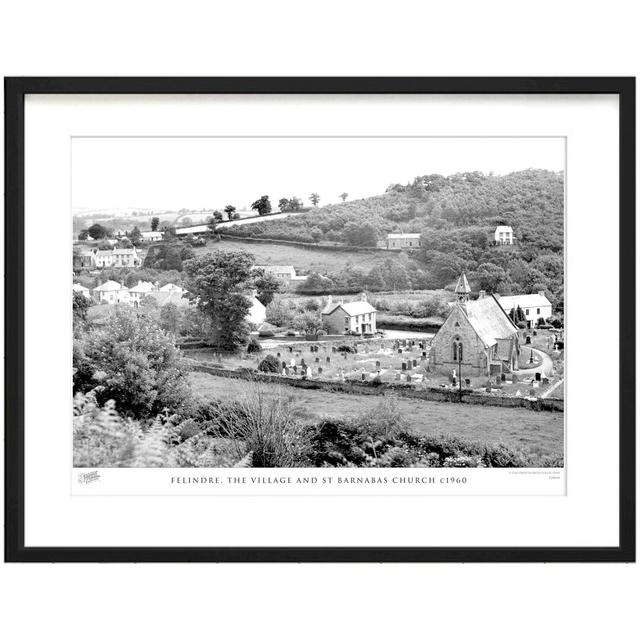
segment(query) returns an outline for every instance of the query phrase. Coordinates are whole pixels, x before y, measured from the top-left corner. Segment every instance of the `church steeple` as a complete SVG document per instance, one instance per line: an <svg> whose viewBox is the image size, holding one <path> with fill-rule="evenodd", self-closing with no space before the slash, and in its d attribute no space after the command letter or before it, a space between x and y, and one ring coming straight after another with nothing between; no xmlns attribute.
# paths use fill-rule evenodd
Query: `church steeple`
<svg viewBox="0 0 640 640"><path fill-rule="evenodd" d="M455 292L458 298L458 302L467 302L469 299L469 294L471 291L468 281L464 272L462 272L458 280L457 284L455 288Z"/></svg>

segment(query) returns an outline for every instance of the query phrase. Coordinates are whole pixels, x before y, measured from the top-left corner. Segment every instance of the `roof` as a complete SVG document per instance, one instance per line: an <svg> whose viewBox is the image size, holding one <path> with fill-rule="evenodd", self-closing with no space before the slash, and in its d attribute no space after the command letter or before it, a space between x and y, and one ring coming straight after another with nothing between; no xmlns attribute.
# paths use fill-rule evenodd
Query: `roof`
<svg viewBox="0 0 640 640"><path fill-rule="evenodd" d="M513 232L512 228L511 226L503 225L498 225L496 228L496 232Z"/></svg>
<svg viewBox="0 0 640 640"><path fill-rule="evenodd" d="M158 289L161 292L177 292L182 293L180 294L187 292L182 287L176 284L172 283L168 283Z"/></svg>
<svg viewBox="0 0 640 640"><path fill-rule="evenodd" d="M145 231L140 234L144 237L153 237L160 236L164 235L161 232L157 231Z"/></svg>
<svg viewBox="0 0 640 640"><path fill-rule="evenodd" d="M465 274L464 275L464 271L460 276L456 285L455 289L455 293L470 293L471 289Z"/></svg>
<svg viewBox="0 0 640 640"><path fill-rule="evenodd" d="M183 296L182 292L176 291L164 291L153 291L148 294L146 298L152 298L157 302L159 306L164 306L168 304L173 304L179 307L188 306L189 304L188 299Z"/></svg>
<svg viewBox="0 0 640 640"><path fill-rule="evenodd" d="M146 293L155 290L155 286L153 283L145 281L139 281L138 284L131 288L130 287L130 292L139 293Z"/></svg>
<svg viewBox="0 0 640 640"><path fill-rule="evenodd" d="M519 331L492 294L475 300L465 302L457 305L468 319L473 329L487 348L496 344L498 339L504 339L509 338Z"/></svg>
<svg viewBox="0 0 640 640"><path fill-rule="evenodd" d="M515 307L527 308L547 306L551 306L551 303L545 295L541 293L536 293L534 294L529 294L510 296L502 296L498 298L498 302L503 309L508 312Z"/></svg>
<svg viewBox="0 0 640 640"><path fill-rule="evenodd" d="M107 281L94 289L94 291L103 292L124 290L128 289L116 281L111 280L107 280Z"/></svg>
<svg viewBox="0 0 640 640"><path fill-rule="evenodd" d="M125 254L127 255L136 254L137 252L135 248L129 248L131 249L123 248L117 248L113 250L113 254L115 255L120 254Z"/></svg>
<svg viewBox="0 0 640 640"><path fill-rule="evenodd" d="M113 250L109 249L111 250L98 250L96 253L97 256L112 256L113 254Z"/></svg>
<svg viewBox="0 0 640 640"><path fill-rule="evenodd" d="M371 304L366 301L359 300L359 301L345 303L341 302L329 303L322 311L322 315L328 315L341 308L350 316L355 316L367 313L375 313L376 309Z"/></svg>
<svg viewBox="0 0 640 640"><path fill-rule="evenodd" d="M388 233L387 236L388 239L394 239L392 238L401 239L405 238L408 239L416 239L420 238L421 234L419 233Z"/></svg>
<svg viewBox="0 0 640 640"><path fill-rule="evenodd" d="M74 291L89 291L89 288L88 288L84 286L79 283L74 283L72 289Z"/></svg>

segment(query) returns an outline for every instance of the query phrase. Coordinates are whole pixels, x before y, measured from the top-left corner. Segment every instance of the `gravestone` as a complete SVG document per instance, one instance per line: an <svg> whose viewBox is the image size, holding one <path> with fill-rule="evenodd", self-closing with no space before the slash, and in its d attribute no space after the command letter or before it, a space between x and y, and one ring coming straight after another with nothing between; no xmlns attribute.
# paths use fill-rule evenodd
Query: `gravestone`
<svg viewBox="0 0 640 640"><path fill-rule="evenodd" d="M536 372L535 375L535 380L539 382L540 381L542 376L541 377L541 372Z"/></svg>
<svg viewBox="0 0 640 640"><path fill-rule="evenodd" d="M401 375L400 373L396 373L395 375L395 379L396 381L400 381L401 379Z"/></svg>
<svg viewBox="0 0 640 640"><path fill-rule="evenodd" d="M465 383L467 387L471 387L471 379L467 378L465 378Z"/></svg>
<svg viewBox="0 0 640 640"><path fill-rule="evenodd" d="M551 383L550 382L549 378L545 377L542 380L542 384L543 386L547 386Z"/></svg>
<svg viewBox="0 0 640 640"><path fill-rule="evenodd" d="M512 383L517 383L518 381L518 377L515 373L513 374L512 375Z"/></svg>
<svg viewBox="0 0 640 640"><path fill-rule="evenodd" d="M361 375L361 380L364 381L365 381L366 377L366 374L363 372Z"/></svg>
<svg viewBox="0 0 640 640"><path fill-rule="evenodd" d="M412 362L410 359L407 363L407 369L410 370L413 368Z"/></svg>
<svg viewBox="0 0 640 640"><path fill-rule="evenodd" d="M337 350L335 346L332 346L332 352L335 353L336 353Z"/></svg>
<svg viewBox="0 0 640 640"><path fill-rule="evenodd" d="M281 357L281 353L279 351L277 354L277 358L280 358Z"/></svg>
<svg viewBox="0 0 640 640"><path fill-rule="evenodd" d="M402 354L403 352L402 348L398 348L398 354Z"/></svg>
<svg viewBox="0 0 640 640"><path fill-rule="evenodd" d="M324 368L320 367L318 369L318 375L321 375L323 373L323 369Z"/></svg>
<svg viewBox="0 0 640 640"><path fill-rule="evenodd" d="M504 373L502 373L500 377L502 382L505 382L506 380L506 374Z"/></svg>
<svg viewBox="0 0 640 640"><path fill-rule="evenodd" d="M403 361L401 364L402 371L406 371L407 367L407 363Z"/></svg>
<svg viewBox="0 0 640 640"><path fill-rule="evenodd" d="M411 381L411 376L412 375L408 374L406 376L406 380L409 384Z"/></svg>
<svg viewBox="0 0 640 640"><path fill-rule="evenodd" d="M329 356L326 357L326 362L329 363L330 363L331 359L331 357Z"/></svg>
<svg viewBox="0 0 640 640"><path fill-rule="evenodd" d="M529 335L527 335L525 340L525 344L531 344L531 336Z"/></svg>
<svg viewBox="0 0 640 640"><path fill-rule="evenodd" d="M294 373L297 373L298 370L297 365L294 365L293 368Z"/></svg>
<svg viewBox="0 0 640 640"><path fill-rule="evenodd" d="M316 357L315 360L316 363L319 363L320 362L320 358L318 357Z"/></svg>
<svg viewBox="0 0 640 640"><path fill-rule="evenodd" d="M412 363L414 368L415 367L417 366L417 360L415 359L413 359Z"/></svg>
<svg viewBox="0 0 640 640"><path fill-rule="evenodd" d="M290 346L289 348L289 352L292 353L293 353L293 347Z"/></svg>

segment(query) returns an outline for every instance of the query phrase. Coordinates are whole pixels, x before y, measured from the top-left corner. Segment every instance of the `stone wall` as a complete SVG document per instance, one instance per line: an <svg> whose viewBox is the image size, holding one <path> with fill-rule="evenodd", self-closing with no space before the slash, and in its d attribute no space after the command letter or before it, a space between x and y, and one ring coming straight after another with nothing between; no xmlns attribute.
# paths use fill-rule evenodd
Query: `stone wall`
<svg viewBox="0 0 640 640"><path fill-rule="evenodd" d="M368 382L350 381L345 382L313 379L306 379L282 376L275 374L266 374L247 369L235 370L228 370L212 364L206 364L196 361L191 361L192 370L198 371L221 377L235 378L287 385L299 388L354 394L383 396L390 392L403 397L414 398L431 401L459 403L510 408L523 408L540 411L564 412L564 403L563 399L547 398L531 398L482 394L463 389L462 394L456 390L433 388L416 388L409 384L383 383L374 385Z"/></svg>

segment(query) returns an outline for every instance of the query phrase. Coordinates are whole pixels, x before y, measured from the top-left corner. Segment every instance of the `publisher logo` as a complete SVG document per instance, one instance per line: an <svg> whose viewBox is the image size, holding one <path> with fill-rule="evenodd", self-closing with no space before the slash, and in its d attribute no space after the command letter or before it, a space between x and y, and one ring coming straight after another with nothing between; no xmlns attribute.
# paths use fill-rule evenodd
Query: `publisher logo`
<svg viewBox="0 0 640 640"><path fill-rule="evenodd" d="M100 480L99 472L96 469L95 471L79 473L78 478L78 482L82 484L88 484Z"/></svg>

